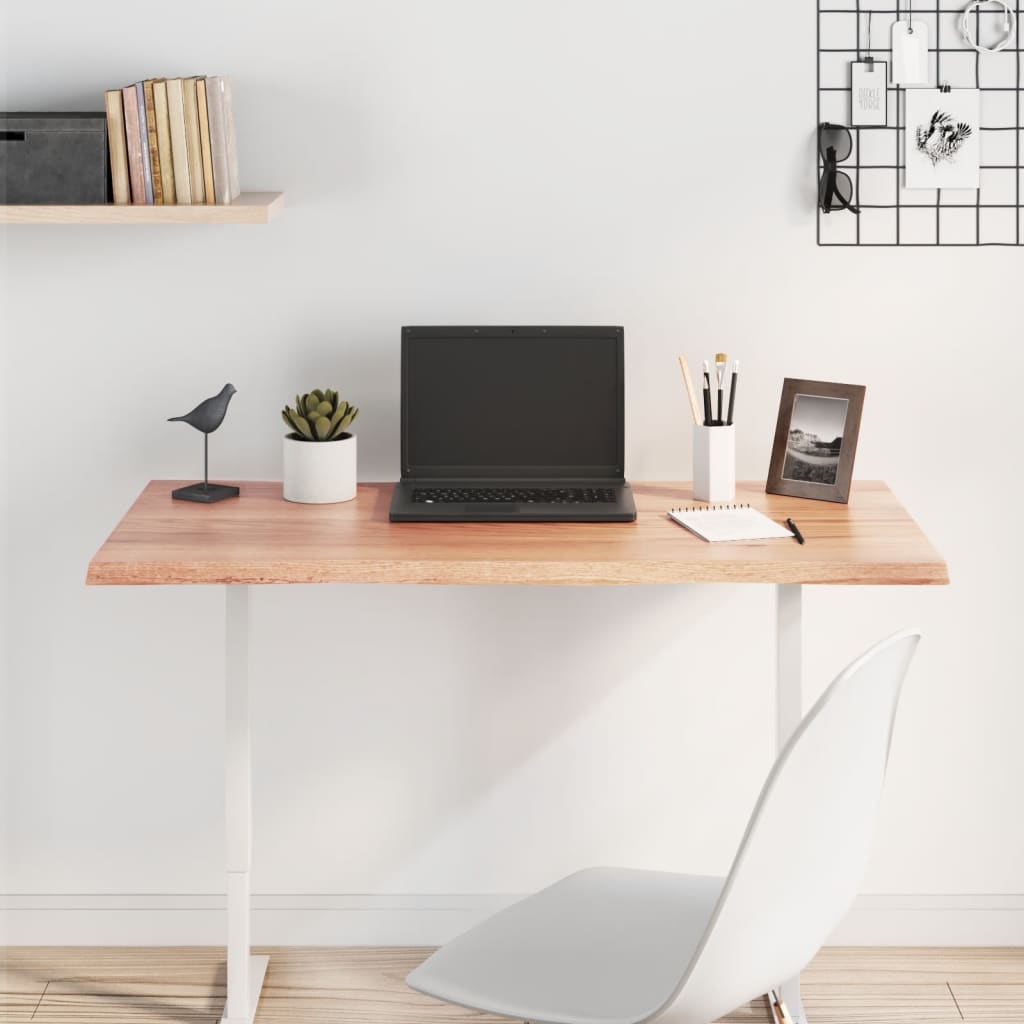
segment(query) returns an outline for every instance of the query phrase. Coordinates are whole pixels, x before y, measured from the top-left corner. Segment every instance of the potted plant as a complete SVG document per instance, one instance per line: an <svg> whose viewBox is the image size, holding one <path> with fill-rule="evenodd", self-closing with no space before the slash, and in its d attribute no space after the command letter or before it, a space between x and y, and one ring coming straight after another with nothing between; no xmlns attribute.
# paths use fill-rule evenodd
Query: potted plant
<svg viewBox="0 0 1024 1024"><path fill-rule="evenodd" d="M284 438L283 463L283 495L286 500L303 503L335 503L353 499L356 495L357 463L356 437L347 430L357 417L359 410L338 396L338 392L332 389L316 389L296 398L296 407L285 406L281 414L290 431Z"/></svg>

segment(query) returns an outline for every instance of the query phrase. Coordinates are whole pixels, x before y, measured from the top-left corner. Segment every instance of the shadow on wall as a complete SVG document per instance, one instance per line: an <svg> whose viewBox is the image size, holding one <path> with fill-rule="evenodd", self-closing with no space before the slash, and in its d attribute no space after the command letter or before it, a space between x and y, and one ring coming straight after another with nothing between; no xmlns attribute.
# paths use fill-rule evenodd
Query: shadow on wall
<svg viewBox="0 0 1024 1024"><path fill-rule="evenodd" d="M355 431L359 438L359 480L364 481L397 479L399 471L400 429L400 331L398 323L383 335L379 324L345 328L343 337L318 325L315 329L288 327L289 342L272 355L277 365L261 368L250 393L250 406L258 412L259 428L255 436L269 436L271 431L285 434L279 411L286 403L315 387L332 387L361 410ZM272 442L258 453L245 453L253 471L263 478L281 479L280 445Z"/></svg>
<svg viewBox="0 0 1024 1024"><path fill-rule="evenodd" d="M256 739L273 763L257 788L268 802L257 816L257 846L281 844L268 861L289 860L289 836L315 834L313 845L329 848L335 833L343 844L347 886L354 871L363 891L386 890L396 876L467 819L498 790L625 687L641 687L660 671L652 666L676 642L719 614L727 589L709 599L706 588L410 588L374 587L288 588L290 634L286 645L262 645L261 639L280 630L270 619L287 614L276 593L259 591L256 597L254 637L264 649L254 659L254 718L276 734ZM709 699L707 681L681 664L671 692L688 707ZM576 814L572 801L579 778L552 777L544 814L559 806L558 786L564 786L566 815ZM700 716L674 726L673 743L685 744L687 729L699 729ZM338 885L338 881L306 879L313 891ZM595 765L580 768L592 786ZM616 736L608 735L608 749L618 749Z"/></svg>

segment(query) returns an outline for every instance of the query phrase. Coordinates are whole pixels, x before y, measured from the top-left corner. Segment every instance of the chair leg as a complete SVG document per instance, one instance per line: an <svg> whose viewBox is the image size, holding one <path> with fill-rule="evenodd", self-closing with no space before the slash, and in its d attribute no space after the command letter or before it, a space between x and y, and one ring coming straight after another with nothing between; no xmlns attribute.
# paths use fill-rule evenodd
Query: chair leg
<svg viewBox="0 0 1024 1024"><path fill-rule="evenodd" d="M777 990L779 1000L783 1008L783 1015L785 1024L808 1024L807 1018L802 1003L800 987L800 978L798 976L781 985Z"/></svg>

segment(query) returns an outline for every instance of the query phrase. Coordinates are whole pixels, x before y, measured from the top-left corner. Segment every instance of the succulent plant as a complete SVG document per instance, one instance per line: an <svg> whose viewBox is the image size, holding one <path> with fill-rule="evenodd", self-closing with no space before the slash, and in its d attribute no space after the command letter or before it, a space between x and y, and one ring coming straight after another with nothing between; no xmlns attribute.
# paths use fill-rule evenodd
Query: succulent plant
<svg viewBox="0 0 1024 1024"><path fill-rule="evenodd" d="M296 396L296 408L286 406L282 411L282 417L292 433L288 435L297 440L312 441L330 441L342 438L359 413L359 409L338 397L338 392L332 389L314 389L311 393Z"/></svg>

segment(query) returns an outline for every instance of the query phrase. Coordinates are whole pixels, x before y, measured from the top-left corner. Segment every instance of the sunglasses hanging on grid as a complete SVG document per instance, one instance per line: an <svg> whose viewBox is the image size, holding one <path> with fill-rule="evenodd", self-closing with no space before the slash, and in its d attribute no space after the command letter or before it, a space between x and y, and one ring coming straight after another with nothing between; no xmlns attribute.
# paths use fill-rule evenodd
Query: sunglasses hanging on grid
<svg viewBox="0 0 1024 1024"><path fill-rule="evenodd" d="M836 210L847 210L855 215L861 211L854 203L854 188L851 178L837 166L850 158L853 146L851 131L845 126L821 123L818 130L818 147L823 166L819 187L819 207L823 213L829 214Z"/></svg>

